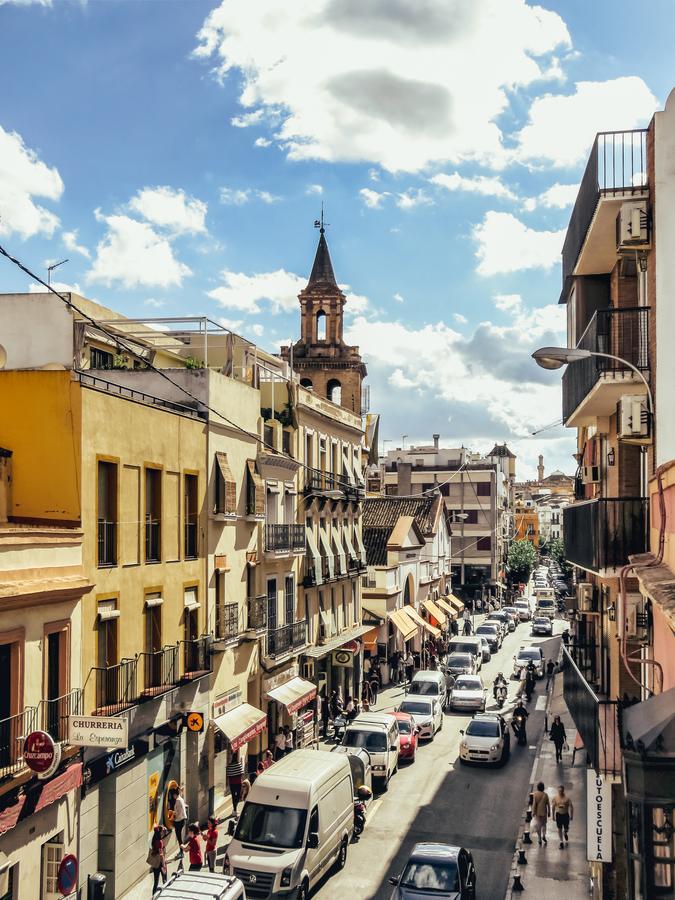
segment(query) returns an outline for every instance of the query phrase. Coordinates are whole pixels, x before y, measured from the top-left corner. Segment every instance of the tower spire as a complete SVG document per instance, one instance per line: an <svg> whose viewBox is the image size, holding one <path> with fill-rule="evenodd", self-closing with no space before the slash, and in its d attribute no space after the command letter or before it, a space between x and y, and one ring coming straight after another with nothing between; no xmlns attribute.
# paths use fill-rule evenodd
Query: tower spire
<svg viewBox="0 0 675 900"><path fill-rule="evenodd" d="M314 221L314 227L319 229L320 235L319 241L313 265L308 282L308 286L321 282L333 286L338 287L335 277L329 252L325 236L325 229L328 224L324 222L324 211L322 202L321 211L321 218Z"/></svg>

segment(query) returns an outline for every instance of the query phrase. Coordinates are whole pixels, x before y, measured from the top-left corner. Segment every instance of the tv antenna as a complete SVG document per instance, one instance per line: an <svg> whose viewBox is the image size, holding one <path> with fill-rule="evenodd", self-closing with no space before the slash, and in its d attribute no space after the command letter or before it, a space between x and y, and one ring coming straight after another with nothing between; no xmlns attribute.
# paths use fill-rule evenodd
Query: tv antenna
<svg viewBox="0 0 675 900"><path fill-rule="evenodd" d="M314 221L314 227L319 229L321 234L325 234L325 228L331 224L324 222L324 207L322 201L321 208L321 218Z"/></svg>
<svg viewBox="0 0 675 900"><path fill-rule="evenodd" d="M55 263L47 267L47 274L48 282L47 280L48 285L51 285L51 277L53 270L66 263L69 262L69 259L65 259Z"/></svg>

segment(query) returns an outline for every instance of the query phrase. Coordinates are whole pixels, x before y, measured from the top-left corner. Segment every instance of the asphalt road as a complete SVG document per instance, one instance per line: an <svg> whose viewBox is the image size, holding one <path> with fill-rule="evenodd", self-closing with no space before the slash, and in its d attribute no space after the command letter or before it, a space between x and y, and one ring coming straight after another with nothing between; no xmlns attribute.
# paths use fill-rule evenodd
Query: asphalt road
<svg viewBox="0 0 675 900"><path fill-rule="evenodd" d="M369 806L365 831L358 843L350 845L347 863L343 871L323 881L311 896L325 900L387 900L393 890L388 879L401 871L413 845L420 841L437 841L466 847L473 853L477 872L477 897L492 900L503 898L506 891L511 862L536 750L544 725L545 679L540 682L529 706L528 747L518 747L512 736L512 756L504 768L464 766L458 760L460 729L465 728L471 716L446 712L443 728L432 741L420 745L415 763L403 766L390 782L389 790L374 799ZM531 638L529 623L522 623L505 640L500 650L482 669L483 681L489 688L499 670L508 676L512 670L512 657L521 644L539 643L543 646L545 658L558 656L559 637L544 640ZM508 714L513 706L517 683L510 681L508 701L503 711ZM403 689L393 697L387 697L386 703L397 704L403 697ZM562 632L563 622L556 621L555 634ZM488 710L496 708L489 691Z"/></svg>

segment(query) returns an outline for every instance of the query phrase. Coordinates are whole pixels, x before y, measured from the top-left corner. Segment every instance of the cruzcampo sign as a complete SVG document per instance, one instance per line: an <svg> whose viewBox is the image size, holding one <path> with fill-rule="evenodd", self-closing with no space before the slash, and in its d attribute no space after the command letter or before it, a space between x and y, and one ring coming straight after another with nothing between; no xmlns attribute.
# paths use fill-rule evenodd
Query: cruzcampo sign
<svg viewBox="0 0 675 900"><path fill-rule="evenodd" d="M114 717L80 716L74 715L68 717L68 727L69 743L73 746L83 746L109 748L113 749L126 748L128 743L128 723L126 719Z"/></svg>
<svg viewBox="0 0 675 900"><path fill-rule="evenodd" d="M603 776L598 774L590 767L587 771L587 857L588 861L607 863L612 863L612 809L611 786Z"/></svg>

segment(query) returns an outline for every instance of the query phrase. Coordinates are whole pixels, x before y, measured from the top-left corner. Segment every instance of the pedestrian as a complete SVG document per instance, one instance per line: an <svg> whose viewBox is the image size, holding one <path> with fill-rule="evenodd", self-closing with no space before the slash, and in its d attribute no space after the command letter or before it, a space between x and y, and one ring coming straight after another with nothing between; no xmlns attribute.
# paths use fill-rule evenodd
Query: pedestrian
<svg viewBox="0 0 675 900"><path fill-rule="evenodd" d="M293 751L294 747L294 741L293 732L291 728L287 725L284 726L285 744L284 751L285 755L289 754Z"/></svg>
<svg viewBox="0 0 675 900"><path fill-rule="evenodd" d="M371 670L371 660L370 655L364 656L363 669L364 676L369 675Z"/></svg>
<svg viewBox="0 0 675 900"><path fill-rule="evenodd" d="M217 851L218 834L217 821L216 817L212 815L208 817L207 826L207 831L202 833L205 842L205 854L208 866L209 872L215 872L215 867Z"/></svg>
<svg viewBox="0 0 675 900"><path fill-rule="evenodd" d="M272 751L270 749L266 749L263 756L263 763L264 769L267 769L273 764L274 760Z"/></svg>
<svg viewBox="0 0 675 900"><path fill-rule="evenodd" d="M559 837L559 846L561 850L567 845L568 839L569 825L573 818L573 805L571 799L566 795L564 785L560 785L551 805L551 817L555 819Z"/></svg>
<svg viewBox="0 0 675 900"><path fill-rule="evenodd" d="M226 768L226 776L231 796L233 807L233 813L236 819L238 813L238 806L241 795L241 789L244 773L243 764L240 758L238 749L230 752Z"/></svg>
<svg viewBox="0 0 675 900"><path fill-rule="evenodd" d="M369 684L372 701L374 703L376 703L379 689L379 680L375 671L371 676Z"/></svg>
<svg viewBox="0 0 675 900"><path fill-rule="evenodd" d="M471 621L469 617L465 617L464 621L463 630L463 636L467 636L471 635L472 630Z"/></svg>
<svg viewBox="0 0 675 900"><path fill-rule="evenodd" d="M458 622L456 618L453 618L450 627L452 636L458 636L459 634L459 627Z"/></svg>
<svg viewBox="0 0 675 900"><path fill-rule="evenodd" d="M555 715L549 731L550 740L554 743L556 752L556 763L562 763L562 752L566 739L566 734L564 726L559 715Z"/></svg>
<svg viewBox="0 0 675 900"><path fill-rule="evenodd" d="M324 692L321 698L321 712L322 732L324 739L327 737L328 728L328 724L330 717L330 710L328 698Z"/></svg>
<svg viewBox="0 0 675 900"><path fill-rule="evenodd" d="M147 862L151 869L153 876L153 895L158 890L159 880L161 875L163 883L167 883L167 868L164 841L165 832L161 825L156 824L153 829L153 833L150 850L147 858Z"/></svg>
<svg viewBox="0 0 675 900"><path fill-rule="evenodd" d="M396 651L392 653L389 659L389 671L390 681L393 685L398 683L398 673L400 657L400 653Z"/></svg>
<svg viewBox="0 0 675 900"><path fill-rule="evenodd" d="M189 859L189 871L200 871L203 865L203 860L201 848L199 843L200 831L198 824L189 825L188 832L188 839L186 843L182 845L182 850L187 850Z"/></svg>
<svg viewBox="0 0 675 900"><path fill-rule="evenodd" d="M372 698L371 697L370 685L369 685L368 681L364 680L362 686L361 696L363 707L369 706Z"/></svg>
<svg viewBox="0 0 675 900"><path fill-rule="evenodd" d="M251 786L251 782L248 777L242 780L241 793L240 801L243 805L245 803L250 792Z"/></svg>
<svg viewBox="0 0 675 900"><path fill-rule="evenodd" d="M186 806L183 798L181 786L177 786L173 810L174 817L173 821L176 838L178 842L179 848L178 858L181 859L183 858L182 846L183 834L187 816Z"/></svg>
<svg viewBox="0 0 675 900"><path fill-rule="evenodd" d="M455 677L451 673L447 672L445 676L446 681L445 704L446 708L450 708L450 704L452 691L455 685Z"/></svg>
<svg viewBox="0 0 675 900"><path fill-rule="evenodd" d="M278 731L275 737L275 749L274 756L276 762L285 755L286 743L286 737L283 727L279 727Z"/></svg>
<svg viewBox="0 0 675 900"><path fill-rule="evenodd" d="M406 678L409 683L411 683L413 678L414 670L414 658L411 650L408 650L405 660Z"/></svg>
<svg viewBox="0 0 675 900"><path fill-rule="evenodd" d="M550 685L553 680L554 675L556 666L552 659L548 661L546 668L547 679L546 684L546 690L548 691Z"/></svg>
<svg viewBox="0 0 675 900"><path fill-rule="evenodd" d="M348 696L345 708L345 712L348 722L352 720L356 717L357 713L355 704L353 698L350 696Z"/></svg>
<svg viewBox="0 0 675 900"><path fill-rule="evenodd" d="M330 716L333 721L342 711L342 706L340 698L337 690L333 690L329 702Z"/></svg>
<svg viewBox="0 0 675 900"><path fill-rule="evenodd" d="M547 820L550 814L550 802L548 794L545 791L545 787L544 783L540 781L537 785L536 791L532 794L532 806L533 826L538 838L538 845L547 844L546 830L547 828Z"/></svg>
<svg viewBox="0 0 675 900"><path fill-rule="evenodd" d="M568 648L570 641L570 636L569 629L565 629L562 634L562 641L566 649L567 648Z"/></svg>

